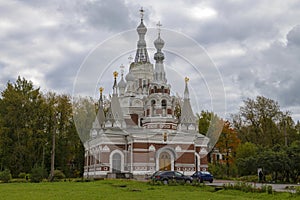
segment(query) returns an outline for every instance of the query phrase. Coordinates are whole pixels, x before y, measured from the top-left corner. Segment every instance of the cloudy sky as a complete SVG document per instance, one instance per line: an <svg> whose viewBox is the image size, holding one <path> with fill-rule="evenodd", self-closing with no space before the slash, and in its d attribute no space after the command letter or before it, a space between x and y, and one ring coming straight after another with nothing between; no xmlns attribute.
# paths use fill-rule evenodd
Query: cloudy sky
<svg viewBox="0 0 300 200"><path fill-rule="evenodd" d="M242 100L260 95L279 101L282 110L290 110L295 120L300 120L300 2L296 0L283 1L279 0L246 0L242 1L236 0L221 1L217 0L202 1L184 0L146 1L112 0L108 1L98 0L48 0L43 1L39 0L10 1L0 1L0 92L4 89L8 81L15 81L18 75L32 81L36 86L40 86L42 91L52 91L72 94L75 85L87 79L96 79L92 86L92 90L96 88L101 84L109 88L111 83L110 79L90 76L84 70L88 71L93 74L107 68L103 63L116 66L125 65L125 74L128 54L134 55L137 37L135 29L139 22L139 10L142 5L145 10L145 23L149 31L147 42L152 61L154 51L152 42L155 38L155 30L151 30L159 20L163 25L162 36L166 43L165 47L167 76L170 83L178 84L178 75L184 71L191 79L191 87L194 73L190 68L176 68L176 66L194 65L193 58L201 59L202 50L196 51L195 55L187 48L183 53L184 45L180 44L181 56L174 56L176 41L185 42L187 47L198 43L208 55L214 65L207 64L197 65L200 70L198 74L204 81L191 89L200 100L200 109L211 109L210 98L220 98L215 101L224 101L223 93L219 96L212 93L219 87L226 93L226 113L236 113L242 104ZM207 73L205 67L215 68ZM104 60L110 58L107 54L114 54L111 60ZM181 93L183 85L175 93ZM218 86L212 86L213 82L217 82ZM189 57L184 62L182 57ZM99 70L92 71L95 67ZM127 39L118 40L123 37ZM199 98L199 91L202 93Z"/></svg>

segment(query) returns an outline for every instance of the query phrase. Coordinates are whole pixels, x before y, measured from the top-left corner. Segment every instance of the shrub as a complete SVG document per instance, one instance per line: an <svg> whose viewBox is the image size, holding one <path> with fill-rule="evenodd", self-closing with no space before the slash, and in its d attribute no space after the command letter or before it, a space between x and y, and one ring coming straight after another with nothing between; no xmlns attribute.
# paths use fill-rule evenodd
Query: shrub
<svg viewBox="0 0 300 200"><path fill-rule="evenodd" d="M273 193L273 189L271 185L268 185L267 188L267 192L268 194L272 194Z"/></svg>
<svg viewBox="0 0 300 200"><path fill-rule="evenodd" d="M62 171L58 170L54 170L54 175L53 179L56 180L64 179L65 177L65 175Z"/></svg>
<svg viewBox="0 0 300 200"><path fill-rule="evenodd" d="M33 182L37 183L42 181L43 179L44 177L45 179L46 170L44 168L40 167L35 167L37 168L33 168L31 171L30 177L30 181Z"/></svg>
<svg viewBox="0 0 300 200"><path fill-rule="evenodd" d="M22 179L24 179L26 177L26 173L22 172L20 173L19 173L18 177Z"/></svg>
<svg viewBox="0 0 300 200"><path fill-rule="evenodd" d="M245 192L250 192L254 193L255 192L259 193L263 193L265 192L269 194L271 194L273 193L273 189L271 185L262 185L262 187L260 188L256 188L256 186L250 183L242 182L237 182L233 184L229 183L223 185L223 188L226 190L230 190L228 189L235 190L239 190Z"/></svg>
<svg viewBox="0 0 300 200"><path fill-rule="evenodd" d="M168 182L169 187L170 186L175 186L180 184L176 181L177 180L172 179L169 179Z"/></svg>
<svg viewBox="0 0 300 200"><path fill-rule="evenodd" d="M237 180L241 181L252 182L258 182L258 176L256 175L249 175L247 176L243 176L237 179Z"/></svg>
<svg viewBox="0 0 300 200"><path fill-rule="evenodd" d="M12 178L10 171L11 170L5 169L4 171L0 172L0 181L1 181L5 183L9 182Z"/></svg>

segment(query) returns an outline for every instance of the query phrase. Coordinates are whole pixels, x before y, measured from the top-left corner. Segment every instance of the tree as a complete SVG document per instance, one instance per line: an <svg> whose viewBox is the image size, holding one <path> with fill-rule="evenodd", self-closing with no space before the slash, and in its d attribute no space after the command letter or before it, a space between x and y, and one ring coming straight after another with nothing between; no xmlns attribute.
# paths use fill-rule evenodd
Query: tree
<svg viewBox="0 0 300 200"><path fill-rule="evenodd" d="M73 121L71 100L68 95L57 95L53 93L42 94L39 88L35 88L32 82L22 78L18 77L15 83L8 82L5 90L1 93L0 104L0 169L10 169L14 177L17 177L19 173L24 172L29 173L33 168L44 167L49 173L50 167L50 158L52 142L52 136L57 139L55 143L57 147L55 151L57 155L55 159L56 163L55 168L63 170L66 175L70 176L74 173L78 174L83 172L84 151L83 146L78 135Z"/></svg>
<svg viewBox="0 0 300 200"><path fill-rule="evenodd" d="M237 149L236 158L236 165L238 169L239 174L243 176L246 175L252 175L256 174L257 168L256 159L257 161L258 148L255 144L248 142L239 145Z"/></svg>
<svg viewBox="0 0 300 200"><path fill-rule="evenodd" d="M77 130L81 140L84 142L89 139L90 135L90 131L92 127L92 125L96 117L95 106L95 102L91 99L93 98L83 97L74 97L73 100L73 119Z"/></svg>
<svg viewBox="0 0 300 200"><path fill-rule="evenodd" d="M202 111L201 114L197 114L198 122L198 127L199 133L205 135L210 139L208 144L209 148L208 150L211 151L214 147L218 140L223 128L224 122L223 120L218 117L215 113L207 111Z"/></svg>
<svg viewBox="0 0 300 200"><path fill-rule="evenodd" d="M208 131L212 117L213 113L208 111L201 111L201 114L198 114L197 112L198 124L198 129L200 134L206 135Z"/></svg>
<svg viewBox="0 0 300 200"><path fill-rule="evenodd" d="M19 77L14 84L9 82L6 89L1 94L2 96L0 110L0 128L1 126L0 135L1 151L3 156L1 160L1 167L8 168L12 171L13 176L17 176L20 172L29 171L33 165L38 164L41 160L41 150L41 144L40 140L44 137L44 122L45 122L42 110L45 102L38 88L34 88L32 82L26 80Z"/></svg>
<svg viewBox="0 0 300 200"><path fill-rule="evenodd" d="M288 126L292 127L291 118L289 112L283 113L280 109L279 105L276 101L266 98L262 96L256 96L258 97L254 100L248 98L244 102L244 106L241 106L238 114L233 116L233 122L234 126L238 132L240 139L244 142L251 142L258 145L263 145L268 147L272 147L276 144L284 144L286 139L291 131L285 132L289 129Z"/></svg>
<svg viewBox="0 0 300 200"><path fill-rule="evenodd" d="M230 166L234 164L235 158L237 151L237 149L240 143L240 139L238 138L237 133L231 126L230 122L228 121L227 120L224 124L224 126L221 134L218 141L215 146L216 149L221 153L224 158L224 162L226 166L226 171L228 177L229 175L229 170Z"/></svg>

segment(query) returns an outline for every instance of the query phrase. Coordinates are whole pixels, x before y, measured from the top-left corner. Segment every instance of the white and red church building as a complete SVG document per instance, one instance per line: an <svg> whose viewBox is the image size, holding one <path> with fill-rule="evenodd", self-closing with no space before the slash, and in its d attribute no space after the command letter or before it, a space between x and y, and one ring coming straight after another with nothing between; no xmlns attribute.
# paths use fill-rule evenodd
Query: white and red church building
<svg viewBox="0 0 300 200"><path fill-rule="evenodd" d="M119 82L117 72L114 73L114 78L112 96L109 102L108 108L105 107L101 87L96 118L90 131L90 138L84 143L85 149L85 158L84 177L102 178L109 177L114 177L115 174L131 174L134 176L145 176L153 173L159 170L175 170L190 175L196 171L207 170L207 156L209 138L198 133L198 126L197 121L192 109L189 96L188 77L181 81L185 84L185 89L183 95L183 100L171 95L171 85L167 82L164 64L164 54L162 50L164 46L164 42L158 29L158 36L154 43L156 50L154 56L155 64L151 63L147 49L145 38L147 30L144 24L143 15L143 10L141 10L141 21L137 28L138 37L139 36L135 58L129 65L129 71L124 78L122 73Z"/></svg>

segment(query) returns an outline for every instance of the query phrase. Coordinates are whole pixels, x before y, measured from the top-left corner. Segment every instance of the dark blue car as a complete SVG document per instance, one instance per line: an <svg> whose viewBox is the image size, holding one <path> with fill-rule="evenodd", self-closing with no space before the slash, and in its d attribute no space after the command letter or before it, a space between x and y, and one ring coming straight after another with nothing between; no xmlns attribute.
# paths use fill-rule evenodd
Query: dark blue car
<svg viewBox="0 0 300 200"><path fill-rule="evenodd" d="M213 181L213 175L206 171L200 171L196 172L191 176L192 178L197 180L202 183L205 181L209 181L211 184Z"/></svg>
<svg viewBox="0 0 300 200"><path fill-rule="evenodd" d="M192 177L188 176L185 175L179 172L175 171L156 171L151 177L152 180L156 181L160 181L165 184L168 184L170 180L176 181L179 182L184 182L189 184L192 183L193 179Z"/></svg>

